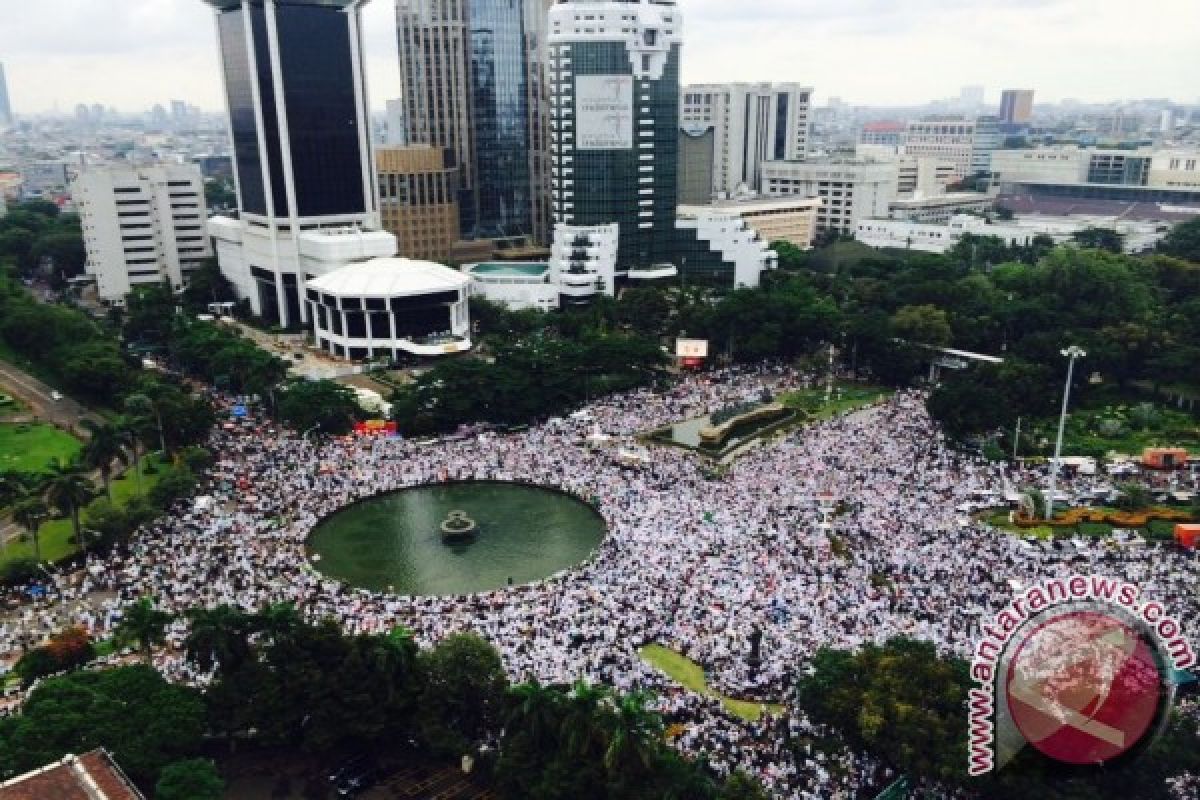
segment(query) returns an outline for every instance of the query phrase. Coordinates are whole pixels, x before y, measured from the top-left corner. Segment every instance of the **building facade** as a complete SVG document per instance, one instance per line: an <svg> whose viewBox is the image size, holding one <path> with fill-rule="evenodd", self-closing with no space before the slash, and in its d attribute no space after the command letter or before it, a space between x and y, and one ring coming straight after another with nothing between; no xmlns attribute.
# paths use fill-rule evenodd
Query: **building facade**
<svg viewBox="0 0 1200 800"><path fill-rule="evenodd" d="M932 157L955 164L955 177L960 180L974 173L976 125L975 119L958 116L932 116L921 120L909 122L905 136L904 153L919 157Z"/></svg>
<svg viewBox="0 0 1200 800"><path fill-rule="evenodd" d="M469 238L500 238L526 235L544 243L549 235L548 87L545 82L545 40L547 12L552 0L398 0L397 13L402 82L404 89L407 142L445 149L447 165L460 169L459 203L462 234Z"/></svg>
<svg viewBox="0 0 1200 800"><path fill-rule="evenodd" d="M992 170L1003 194L1049 197L1071 197L1130 202L1171 203L1191 204L1200 201L1200 150L1171 150L1062 147L1043 148L999 151L994 154Z"/></svg>
<svg viewBox="0 0 1200 800"><path fill-rule="evenodd" d="M916 250L937 253L947 252L966 235L997 237L1009 245L1028 246L1035 237L1048 237L1057 244L1071 244L1074 234L1092 228L1111 229L1122 235L1126 252L1135 253L1149 251L1165 234L1165 227L1157 223L1123 219L1117 216L1075 215L1070 216L1020 215L1009 221L989 221L979 215L954 215L943 224L894 219L868 219L860 222L856 234L856 240L873 247Z"/></svg>
<svg viewBox="0 0 1200 800"><path fill-rule="evenodd" d="M1002 91L1001 100L998 116L1001 123L1008 125L1027 125L1032 121L1034 90L1028 89L1008 89Z"/></svg>
<svg viewBox="0 0 1200 800"><path fill-rule="evenodd" d="M183 288L191 274L214 254L205 232L206 212L203 178L198 168L190 165L163 165L150 167L114 167L89 169L78 176L70 188L79 211L87 253L86 273L94 278L100 299L120 306L136 286L168 283L175 292Z"/></svg>
<svg viewBox="0 0 1200 800"><path fill-rule="evenodd" d="M907 125L903 122L891 120L879 120L865 123L860 133L859 144L887 146L899 149L903 146L907 129Z"/></svg>
<svg viewBox="0 0 1200 800"><path fill-rule="evenodd" d="M446 262L454 243L460 238L457 185L458 169L447 168L444 162L445 151L427 146L381 147L376 150L382 228L396 238L398 255L406 258L429 261Z"/></svg>
<svg viewBox="0 0 1200 800"><path fill-rule="evenodd" d="M725 215L738 218L764 242L768 244L784 241L802 249L810 249L817 230L817 218L822 202L820 197L789 197L718 201L710 205L691 206L682 204L679 209L679 217L697 217L707 214Z"/></svg>
<svg viewBox="0 0 1200 800"><path fill-rule="evenodd" d="M14 121L11 106L4 67L3 63L0 63L0 127L7 127L12 125Z"/></svg>
<svg viewBox="0 0 1200 800"><path fill-rule="evenodd" d="M673 1L606 2L602 0L575 0L555 5L550 11L549 54L552 120L551 151L553 156L552 209L556 226L585 227L618 225L617 272L671 261L678 186L679 76L682 21Z"/></svg>
<svg viewBox="0 0 1200 800"><path fill-rule="evenodd" d="M301 289L315 269L334 269L347 263L327 260L347 242L346 234L379 231L379 217L364 76L360 13L364 0L204 0L214 7L233 146L239 213L235 220L216 218L209 229L217 239L218 261L240 296L249 300L253 311L268 322L294 328L308 322ZM393 255L395 239L386 233L357 236L357 241L371 243L363 257ZM343 252L362 253L360 246Z"/></svg>
<svg viewBox="0 0 1200 800"><path fill-rule="evenodd" d="M714 134L713 195L717 197L733 196L742 186L754 191L761 191L761 165L767 161L802 161L807 157L809 137L812 88L795 83L773 84L732 83L684 86L681 97L681 124L684 130L696 127L712 127Z"/></svg>
<svg viewBox="0 0 1200 800"><path fill-rule="evenodd" d="M774 197L802 196L818 198L823 202L817 211L817 233L833 231L853 236L859 221L873 217L887 217L890 204L896 195L898 168L896 162L826 160L803 162L770 162L763 167L765 194Z"/></svg>
<svg viewBox="0 0 1200 800"><path fill-rule="evenodd" d="M715 131L713 127L686 122L680 131L678 171L679 185L678 199L681 204L705 205L714 199L715 157Z"/></svg>

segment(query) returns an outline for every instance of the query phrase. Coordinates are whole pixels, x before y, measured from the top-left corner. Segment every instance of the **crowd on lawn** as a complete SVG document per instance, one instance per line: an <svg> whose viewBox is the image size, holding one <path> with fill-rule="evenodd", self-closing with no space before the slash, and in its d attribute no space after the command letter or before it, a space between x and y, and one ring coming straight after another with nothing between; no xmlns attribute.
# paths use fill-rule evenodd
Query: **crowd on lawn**
<svg viewBox="0 0 1200 800"><path fill-rule="evenodd" d="M276 602L292 602L310 619L336 617L350 632L375 633L406 625L425 647L454 632L476 632L498 647L512 680L566 685L580 678L622 690L651 689L683 753L701 756L721 775L742 768L780 798L851 798L886 785L896 777L875 759L839 745L788 703L792 679L819 647L853 648L903 635L934 642L943 654L969 657L984 625L1013 597L1014 587L1073 573L1111 575L1135 582L1187 624L1200 618L1200 560L1175 547L1114 548L1104 541L1030 542L972 521L955 509L980 493L1030 479L950 447L926 413L923 394L902 391L879 404L810 425L749 450L721 471L690 450L656 446L642 465L630 465L590 435L598 431L622 441L626 437L737 403L813 384L810 376L774 365L689 375L664 389L635 391L594 402L582 413L508 435L474 428L431 444L395 438L303 438L260 419L216 429L209 444L216 460L203 491L212 501L182 505L105 558L91 558L81 576L0 621L0 658L73 622L103 638L119 623L123 607L145 595L170 612L229 604L251 611ZM422 484L475 479L524 481L563 489L595 505L607 523L608 535L589 560L539 583L465 596L407 597L353 588L321 575L306 553L305 540L323 518L361 497ZM785 703L786 710L751 723L730 715L717 700L686 691L643 661L638 648L657 642L703 664L711 687L732 698ZM207 678L181 656L187 623L179 618L155 662L170 678L203 684ZM824 529L819 496L836 497L839 511ZM1180 797L1195 796L1196 776L1179 777ZM1088 479L1063 476L1069 490Z"/></svg>

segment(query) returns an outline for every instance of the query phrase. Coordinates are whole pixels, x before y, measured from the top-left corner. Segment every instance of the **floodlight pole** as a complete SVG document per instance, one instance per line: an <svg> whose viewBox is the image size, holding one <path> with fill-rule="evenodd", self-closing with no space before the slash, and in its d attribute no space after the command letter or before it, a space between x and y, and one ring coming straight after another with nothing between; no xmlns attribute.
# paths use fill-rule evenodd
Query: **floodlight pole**
<svg viewBox="0 0 1200 800"><path fill-rule="evenodd" d="M1057 477L1061 463L1061 457L1070 393L1073 377L1074 366L1077 359L1086 357L1086 352L1078 346L1072 346L1061 351L1061 354L1069 359L1067 376L1064 390L1062 407L1056 443L1054 459L1052 463L1049 479L1049 492L1045 500L1046 516L1047 521L1052 521L1054 507Z"/></svg>

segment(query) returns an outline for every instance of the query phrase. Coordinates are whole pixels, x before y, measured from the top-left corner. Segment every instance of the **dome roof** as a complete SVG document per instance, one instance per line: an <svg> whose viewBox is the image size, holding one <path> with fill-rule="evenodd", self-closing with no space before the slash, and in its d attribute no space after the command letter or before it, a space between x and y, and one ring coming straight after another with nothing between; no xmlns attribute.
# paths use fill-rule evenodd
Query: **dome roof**
<svg viewBox="0 0 1200 800"><path fill-rule="evenodd" d="M469 284L470 278L457 270L433 262L394 257L373 259L348 265L307 282L306 287L330 295L345 297L398 297L458 290Z"/></svg>

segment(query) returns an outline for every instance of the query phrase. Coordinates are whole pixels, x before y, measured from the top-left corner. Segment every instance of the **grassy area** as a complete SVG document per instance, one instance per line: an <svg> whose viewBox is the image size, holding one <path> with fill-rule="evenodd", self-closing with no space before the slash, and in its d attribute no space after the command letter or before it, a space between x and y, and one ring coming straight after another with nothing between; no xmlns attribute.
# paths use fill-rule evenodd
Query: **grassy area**
<svg viewBox="0 0 1200 800"><path fill-rule="evenodd" d="M696 693L718 699L729 712L747 721L757 721L762 715L762 704L754 702L738 700L724 696L710 689L702 667L683 655L657 644L650 644L640 649L639 653L643 660L686 688ZM771 713L779 713L783 711L783 706L778 704L766 704Z"/></svg>
<svg viewBox="0 0 1200 800"><path fill-rule="evenodd" d="M784 393L777 399L787 407L805 410L809 412L811 420L824 420L838 415L842 413L871 405L892 395L894 390L851 383L836 383L834 389L834 396L830 403L825 402L826 390L824 386Z"/></svg>
<svg viewBox="0 0 1200 800"><path fill-rule="evenodd" d="M55 562L73 555L78 549L72 541L73 531L70 519L51 519L39 527L41 556L44 561ZM126 505L130 499L138 494L136 477L132 467L120 478L112 482L113 503L120 507ZM154 486L166 466L157 455L142 459L142 493L146 493ZM32 539L27 541L11 542L0 556L0 564L20 557L33 557L34 551ZM147 475L146 470L152 463L156 472ZM105 497L102 487L96 487L100 490L97 499ZM86 508L81 514L81 518L86 518Z"/></svg>
<svg viewBox="0 0 1200 800"><path fill-rule="evenodd" d="M1193 415L1150 403L1133 403L1126 405L1113 405L1098 409L1073 410L1068 418L1064 439L1064 454L1105 457L1109 453L1140 455L1146 447L1171 446L1200 451L1200 421ZM1032 428L1022 432L1021 453L1025 455L1051 455L1059 421L1054 418L1037 421Z"/></svg>
<svg viewBox="0 0 1200 800"><path fill-rule="evenodd" d="M68 460L78 454L82 445L74 437L48 424L0 424L0 471L13 470L24 472L43 472L51 460L58 457Z"/></svg>

